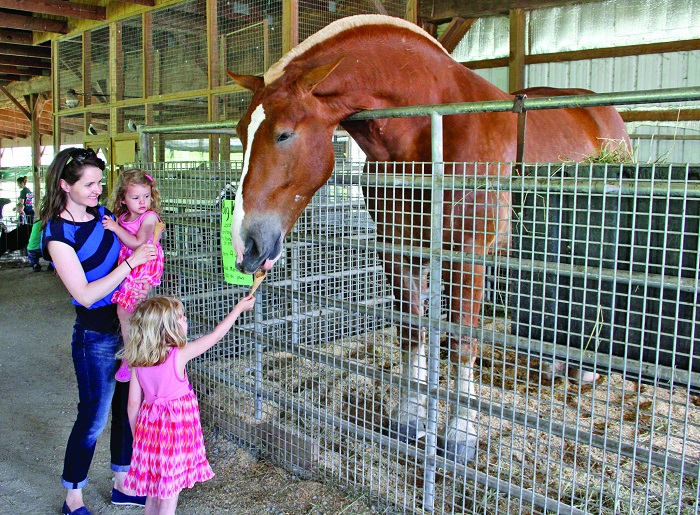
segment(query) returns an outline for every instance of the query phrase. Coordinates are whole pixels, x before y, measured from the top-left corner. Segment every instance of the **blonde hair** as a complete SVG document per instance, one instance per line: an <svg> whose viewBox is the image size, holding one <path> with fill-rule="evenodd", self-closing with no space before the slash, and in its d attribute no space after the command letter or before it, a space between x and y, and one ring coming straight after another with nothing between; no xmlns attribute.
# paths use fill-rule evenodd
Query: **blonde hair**
<svg viewBox="0 0 700 515"><path fill-rule="evenodd" d="M126 170L119 174L115 187L111 193L108 207L117 218L128 211L125 203L126 191L130 185L151 186L151 203L150 210L155 212L160 215L161 211L161 198L157 188L156 183L152 176L139 169L133 169Z"/></svg>
<svg viewBox="0 0 700 515"><path fill-rule="evenodd" d="M135 308L130 320L130 334L123 351L117 356L123 358L133 367L145 367L158 365L165 362L172 347L183 348L187 342L187 334L179 322L180 318L184 315L184 307L181 301L175 298L163 296L155 296L144 301Z"/></svg>

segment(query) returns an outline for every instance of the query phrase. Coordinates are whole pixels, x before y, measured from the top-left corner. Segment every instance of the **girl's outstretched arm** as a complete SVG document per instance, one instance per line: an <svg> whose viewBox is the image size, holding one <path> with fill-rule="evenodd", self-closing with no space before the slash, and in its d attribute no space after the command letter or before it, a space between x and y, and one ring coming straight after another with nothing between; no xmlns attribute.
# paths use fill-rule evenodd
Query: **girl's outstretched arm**
<svg viewBox="0 0 700 515"><path fill-rule="evenodd" d="M242 312L249 311L254 307L255 301L255 296L249 295L240 300L233 309L215 328L212 332L189 343L178 351L177 358L178 371L181 378L184 374L185 365L188 361L202 354L222 339L226 335Z"/></svg>
<svg viewBox="0 0 700 515"><path fill-rule="evenodd" d="M102 219L102 223L105 229L114 232L121 242L127 247L134 250L148 241L153 234L155 223L159 221L158 215L154 212L150 212L143 220L137 234L132 234L125 229L109 216L105 215Z"/></svg>
<svg viewBox="0 0 700 515"><path fill-rule="evenodd" d="M135 370L132 370L129 388L129 392L127 404L127 411L131 430L133 436L135 433L136 425L138 414L142 401L142 391Z"/></svg>

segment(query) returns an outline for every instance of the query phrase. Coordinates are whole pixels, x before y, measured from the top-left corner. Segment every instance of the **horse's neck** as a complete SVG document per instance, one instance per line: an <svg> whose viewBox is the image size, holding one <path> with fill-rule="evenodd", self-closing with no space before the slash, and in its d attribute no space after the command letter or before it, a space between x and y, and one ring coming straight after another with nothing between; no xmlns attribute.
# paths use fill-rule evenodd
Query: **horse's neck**
<svg viewBox="0 0 700 515"><path fill-rule="evenodd" d="M383 49L388 64L380 80L377 79L376 64L368 65L366 55L362 58L350 55L345 58L361 64L352 72L351 86L343 94L342 103L347 110L342 118L363 110L410 106L465 102L509 98L507 94L453 60L438 49L431 49L432 53L422 54L415 52L408 58L399 59L400 52L392 56L391 49ZM371 160L384 161L418 161L430 159L430 117L413 117L378 119L359 122L340 122Z"/></svg>

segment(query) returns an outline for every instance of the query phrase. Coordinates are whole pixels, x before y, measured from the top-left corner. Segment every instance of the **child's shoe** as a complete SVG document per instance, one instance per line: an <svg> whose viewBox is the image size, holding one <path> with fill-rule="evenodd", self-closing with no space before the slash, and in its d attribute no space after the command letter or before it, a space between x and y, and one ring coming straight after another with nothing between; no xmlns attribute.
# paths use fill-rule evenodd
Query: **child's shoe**
<svg viewBox="0 0 700 515"><path fill-rule="evenodd" d="M121 366L115 375L116 380L120 382L130 382L131 373L129 369L128 364L125 360L122 360Z"/></svg>

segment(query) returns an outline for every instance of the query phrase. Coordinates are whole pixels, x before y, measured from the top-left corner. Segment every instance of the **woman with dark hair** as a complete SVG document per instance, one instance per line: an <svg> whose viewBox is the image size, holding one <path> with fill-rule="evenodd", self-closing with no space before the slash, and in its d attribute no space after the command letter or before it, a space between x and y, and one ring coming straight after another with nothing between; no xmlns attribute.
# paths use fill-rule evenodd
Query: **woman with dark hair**
<svg viewBox="0 0 700 515"><path fill-rule="evenodd" d="M25 224L32 225L34 222L34 197L32 191L27 186L27 176L17 178L17 184L20 189L17 205L17 209L20 220L20 224Z"/></svg>
<svg viewBox="0 0 700 515"><path fill-rule="evenodd" d="M117 265L120 243L113 232L105 230L101 219L113 214L99 204L105 162L98 157L92 149L68 148L58 153L47 171L45 191L40 211L43 231L42 246L44 259L53 262L58 275L73 299L76 315L72 341L72 355L77 381L79 398L78 413L67 444L61 483L68 489L62 513L68 515L90 515L83 501L82 488L88 483L88 474L98 437L106 425L111 407L112 411L111 440L111 468L115 474L112 503L125 505L144 505L146 499L124 489L123 482L129 469L132 450L132 436L127 413L128 383L116 383L115 375L120 362L114 357L123 345L115 304L111 302L112 294L133 268L156 257L156 248L153 244L141 245L123 264ZM143 284L142 297L146 297L151 285Z"/></svg>

